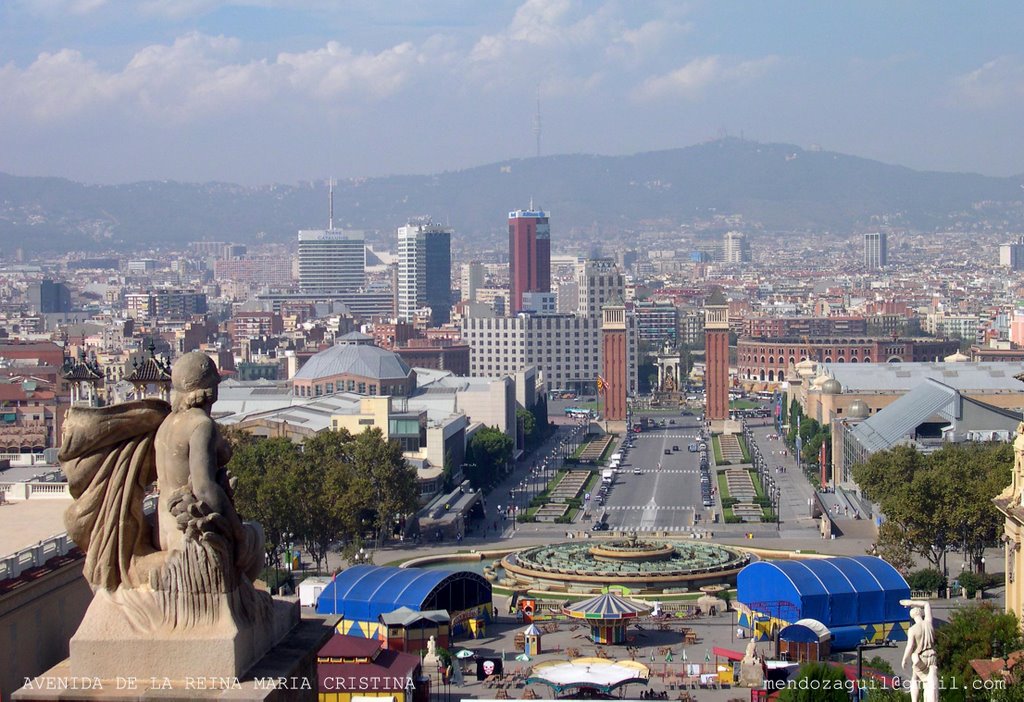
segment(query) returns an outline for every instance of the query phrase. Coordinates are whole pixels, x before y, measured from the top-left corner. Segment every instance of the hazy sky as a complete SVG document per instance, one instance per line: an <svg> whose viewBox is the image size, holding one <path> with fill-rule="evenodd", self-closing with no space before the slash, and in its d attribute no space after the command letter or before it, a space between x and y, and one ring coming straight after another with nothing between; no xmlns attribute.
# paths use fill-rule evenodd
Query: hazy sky
<svg viewBox="0 0 1024 702"><path fill-rule="evenodd" d="M533 123L539 95L543 123L542 153L622 154L684 146L725 134L821 147L919 168L1005 175L1024 172L1024 2L763 2L620 0L0 0L0 170L21 175L58 175L92 183L118 183L142 179L219 180L250 184L449 170L535 154Z"/></svg>

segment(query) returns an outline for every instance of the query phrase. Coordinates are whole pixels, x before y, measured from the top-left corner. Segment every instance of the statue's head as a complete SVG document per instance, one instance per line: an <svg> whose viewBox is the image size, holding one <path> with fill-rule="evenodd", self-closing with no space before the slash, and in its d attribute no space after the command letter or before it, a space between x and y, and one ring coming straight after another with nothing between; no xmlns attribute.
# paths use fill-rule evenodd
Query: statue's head
<svg viewBox="0 0 1024 702"><path fill-rule="evenodd" d="M217 388L220 378L216 365L206 354L196 351L184 355L175 362L172 368L172 404L175 410L183 410L214 403L217 397Z"/></svg>
<svg viewBox="0 0 1024 702"><path fill-rule="evenodd" d="M910 617L915 621L920 621L923 617L923 613L920 607L915 606L910 609Z"/></svg>

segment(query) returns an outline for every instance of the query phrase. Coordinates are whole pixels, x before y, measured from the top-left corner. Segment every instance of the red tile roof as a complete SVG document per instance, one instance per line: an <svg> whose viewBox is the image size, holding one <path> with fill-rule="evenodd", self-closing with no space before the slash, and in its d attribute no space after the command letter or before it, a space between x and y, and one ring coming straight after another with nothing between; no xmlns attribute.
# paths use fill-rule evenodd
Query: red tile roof
<svg viewBox="0 0 1024 702"><path fill-rule="evenodd" d="M335 634L318 652L318 657L333 658L372 658L377 651L382 647L382 642L378 639L371 639L340 634Z"/></svg>
<svg viewBox="0 0 1024 702"><path fill-rule="evenodd" d="M373 663L317 663L318 689L322 692L343 692L347 691L366 692L393 692L411 688L420 674L420 660L418 656L391 650L382 650L377 656Z"/></svg>

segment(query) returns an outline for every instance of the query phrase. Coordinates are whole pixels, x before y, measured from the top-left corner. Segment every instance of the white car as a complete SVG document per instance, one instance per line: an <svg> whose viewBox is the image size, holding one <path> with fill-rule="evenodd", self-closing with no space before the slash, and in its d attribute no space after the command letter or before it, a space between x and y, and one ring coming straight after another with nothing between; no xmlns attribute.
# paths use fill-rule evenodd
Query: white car
<svg viewBox="0 0 1024 702"><path fill-rule="evenodd" d="M634 475L641 475L642 471L640 467L636 466L635 468L634 466L633 471L632 471Z"/></svg>

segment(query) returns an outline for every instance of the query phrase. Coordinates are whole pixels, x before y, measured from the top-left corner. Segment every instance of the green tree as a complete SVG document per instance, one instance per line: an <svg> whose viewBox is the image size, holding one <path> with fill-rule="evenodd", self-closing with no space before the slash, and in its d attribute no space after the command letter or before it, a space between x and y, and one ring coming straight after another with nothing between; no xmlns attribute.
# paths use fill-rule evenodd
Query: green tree
<svg viewBox="0 0 1024 702"><path fill-rule="evenodd" d="M964 550L977 566L984 548L995 541L1001 530L1002 520L991 501L1009 481L1013 458L1012 447L1004 444L972 444L948 444L938 451L924 456L910 446L900 446L872 455L867 462L854 466L853 477L868 497L878 503L893 527L879 537L879 551L889 547L888 539L895 539L939 569L947 552L958 547Z"/></svg>
<svg viewBox="0 0 1024 702"><path fill-rule="evenodd" d="M535 447L537 442L537 430L536 419L532 413L524 408L518 407L516 411L517 422L522 426L524 443L527 448L532 451Z"/></svg>
<svg viewBox="0 0 1024 702"><path fill-rule="evenodd" d="M396 524L396 520L400 520L416 509L418 502L418 487L415 469L411 467L402 455L401 449L397 442L384 441L380 428L372 428L357 435L352 443L352 467L356 476L355 483L361 491L364 518L367 525L373 528L378 543L387 536Z"/></svg>
<svg viewBox="0 0 1024 702"><path fill-rule="evenodd" d="M1024 702L1024 671L1019 670L1015 670L1012 679L1006 683L1004 687L995 689L988 692L988 696L984 698L990 702Z"/></svg>
<svg viewBox="0 0 1024 702"><path fill-rule="evenodd" d="M969 662L974 659L987 659L996 656L1003 657L1021 648L1022 644L1017 618L1014 614L996 610L990 603L984 602L954 610L947 624L936 631L935 646L939 669L943 674L957 678L958 682L969 684L976 676Z"/></svg>
<svg viewBox="0 0 1024 702"><path fill-rule="evenodd" d="M540 440L546 439L552 432L552 428L549 422L547 400L546 395L540 394L531 410L534 418L534 422L538 436Z"/></svg>
<svg viewBox="0 0 1024 702"><path fill-rule="evenodd" d="M258 521L264 530L266 549L271 562L278 563L281 549L289 533L294 532L293 511L294 505L287 488L292 473L299 460L299 451L295 444L285 438L270 439L255 437L242 432L224 432L226 439L232 444L233 454L227 467L237 479L234 496L237 511L245 518Z"/></svg>
<svg viewBox="0 0 1024 702"><path fill-rule="evenodd" d="M913 547L902 528L892 521L885 520L878 529L878 537L877 542L872 548L868 549L868 553L882 558L899 571L905 575L914 564Z"/></svg>
<svg viewBox="0 0 1024 702"><path fill-rule="evenodd" d="M291 476L287 488L293 496L295 532L319 570L332 543L350 538L358 525L352 517L349 501L354 497L350 488L353 471L348 447L353 439L347 430L320 432L305 441L302 456Z"/></svg>
<svg viewBox="0 0 1024 702"><path fill-rule="evenodd" d="M846 686L846 678L844 672L840 669L823 662L811 662L801 666L792 686L785 687L780 693L778 699L782 702L849 702L850 696Z"/></svg>
<svg viewBox="0 0 1024 702"><path fill-rule="evenodd" d="M495 485L509 471L513 447L512 439L495 427L483 427L474 434L467 445L467 476L474 488L487 489Z"/></svg>

